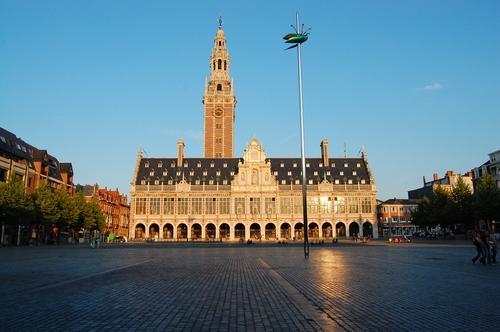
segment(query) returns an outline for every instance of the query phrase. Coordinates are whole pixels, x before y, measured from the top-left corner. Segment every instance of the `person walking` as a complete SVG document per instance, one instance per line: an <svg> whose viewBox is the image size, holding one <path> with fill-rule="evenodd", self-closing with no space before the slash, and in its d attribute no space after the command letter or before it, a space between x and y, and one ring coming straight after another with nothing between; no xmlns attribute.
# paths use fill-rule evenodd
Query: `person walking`
<svg viewBox="0 0 500 332"><path fill-rule="evenodd" d="M473 245L475 246L477 253L478 254L474 257L472 259L473 264L479 259L483 256L483 251L482 246L481 239L478 233L476 232L474 232L473 239Z"/></svg>
<svg viewBox="0 0 500 332"><path fill-rule="evenodd" d="M485 232L482 232L480 237L482 250L483 253L481 259L480 257L480 261L483 265L484 264L488 263L489 265L491 263L490 248L489 248L487 236Z"/></svg>

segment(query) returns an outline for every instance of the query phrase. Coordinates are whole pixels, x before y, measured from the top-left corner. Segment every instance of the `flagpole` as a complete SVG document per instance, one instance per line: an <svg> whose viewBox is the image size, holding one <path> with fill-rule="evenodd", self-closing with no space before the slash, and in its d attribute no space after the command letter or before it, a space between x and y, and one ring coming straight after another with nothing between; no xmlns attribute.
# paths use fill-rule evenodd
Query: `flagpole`
<svg viewBox="0 0 500 332"><path fill-rule="evenodd" d="M298 43L297 46L298 70L299 92L300 121L301 141L301 152L302 174L302 194L303 212L304 234L304 254L306 259L310 258L309 257L309 246L308 231L307 208L307 184L305 155L304 122L303 95L302 71L301 48L301 43ZM300 24L299 15L297 11L296 16L296 27L299 34L303 33L302 28Z"/></svg>

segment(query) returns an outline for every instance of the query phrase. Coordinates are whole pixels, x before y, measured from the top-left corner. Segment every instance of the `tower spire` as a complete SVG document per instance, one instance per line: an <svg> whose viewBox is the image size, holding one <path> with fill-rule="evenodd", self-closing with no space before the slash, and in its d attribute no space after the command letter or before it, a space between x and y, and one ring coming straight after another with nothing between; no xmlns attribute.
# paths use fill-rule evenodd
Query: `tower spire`
<svg viewBox="0 0 500 332"><path fill-rule="evenodd" d="M218 22L219 24L219 29L222 29L222 22L223 24L222 16L219 16Z"/></svg>

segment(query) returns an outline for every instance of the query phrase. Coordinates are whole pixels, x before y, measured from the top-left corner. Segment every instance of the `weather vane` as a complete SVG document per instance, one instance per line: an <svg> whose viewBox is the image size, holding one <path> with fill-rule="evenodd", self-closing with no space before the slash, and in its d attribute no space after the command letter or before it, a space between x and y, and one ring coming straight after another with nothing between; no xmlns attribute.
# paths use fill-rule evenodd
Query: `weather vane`
<svg viewBox="0 0 500 332"><path fill-rule="evenodd" d="M285 43L295 44L287 48L288 49L294 48L308 40L309 32L311 30L310 28L305 31L304 30L304 25L303 23L300 27L297 22L297 29L295 26L291 25L291 26L295 31L295 33L291 33L284 36Z"/></svg>
<svg viewBox="0 0 500 332"><path fill-rule="evenodd" d="M222 17L223 16L219 16L218 22L219 24L219 28L222 28L222 22L223 24Z"/></svg>

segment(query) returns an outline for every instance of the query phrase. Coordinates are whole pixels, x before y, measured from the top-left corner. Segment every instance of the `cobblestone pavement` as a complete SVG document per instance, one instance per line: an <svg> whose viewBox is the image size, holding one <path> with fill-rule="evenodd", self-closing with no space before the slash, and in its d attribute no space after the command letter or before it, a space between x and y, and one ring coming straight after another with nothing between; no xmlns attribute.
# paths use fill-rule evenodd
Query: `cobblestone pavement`
<svg viewBox="0 0 500 332"><path fill-rule="evenodd" d="M161 330L214 330L218 331L251 330L347 330L351 331L370 330L440 330L498 330L500 322L500 265L473 265L470 260L474 251L472 246L366 246L338 245L334 247L312 247L310 260L305 261L300 246L231 246L195 244L127 244L91 249L84 246L74 247L0 248L0 330Z"/></svg>

